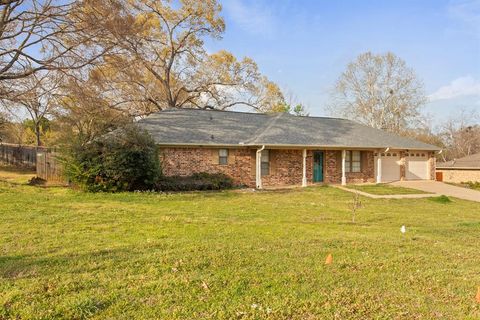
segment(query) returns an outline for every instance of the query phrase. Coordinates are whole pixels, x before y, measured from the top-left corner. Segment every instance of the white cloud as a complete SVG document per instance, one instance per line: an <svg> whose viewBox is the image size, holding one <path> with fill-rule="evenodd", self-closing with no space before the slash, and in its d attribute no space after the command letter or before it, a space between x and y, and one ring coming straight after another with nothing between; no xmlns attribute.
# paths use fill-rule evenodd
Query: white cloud
<svg viewBox="0 0 480 320"><path fill-rule="evenodd" d="M434 101L451 99L464 96L478 96L480 99L480 80L475 79L471 76L464 76L466 77L461 77L454 80L449 84L441 87L436 91L429 96L430 101Z"/></svg>
<svg viewBox="0 0 480 320"><path fill-rule="evenodd" d="M253 1L253 2L242 0L227 0L222 3L224 8L229 17L244 30L252 34L256 34L265 35L272 34L275 29L275 21L272 12L264 5L258 1Z"/></svg>

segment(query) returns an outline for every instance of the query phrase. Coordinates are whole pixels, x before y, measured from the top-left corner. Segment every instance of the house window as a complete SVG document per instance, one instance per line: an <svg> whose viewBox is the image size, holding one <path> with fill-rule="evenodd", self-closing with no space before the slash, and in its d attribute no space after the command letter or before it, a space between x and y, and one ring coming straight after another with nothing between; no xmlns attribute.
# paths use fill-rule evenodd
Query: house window
<svg viewBox="0 0 480 320"><path fill-rule="evenodd" d="M269 171L270 167L269 162L269 150L262 150L261 155L261 176L264 176L269 175Z"/></svg>
<svg viewBox="0 0 480 320"><path fill-rule="evenodd" d="M345 171L348 172L361 172L361 152L359 151L346 151L345 167Z"/></svg>
<svg viewBox="0 0 480 320"><path fill-rule="evenodd" d="M228 149L219 149L219 164L222 165L227 165L228 163Z"/></svg>

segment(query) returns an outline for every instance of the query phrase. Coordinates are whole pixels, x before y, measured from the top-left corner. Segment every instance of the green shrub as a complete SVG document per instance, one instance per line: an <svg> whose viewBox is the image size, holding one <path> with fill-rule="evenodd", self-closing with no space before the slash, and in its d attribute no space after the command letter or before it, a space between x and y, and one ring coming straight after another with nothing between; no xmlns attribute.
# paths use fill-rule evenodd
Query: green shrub
<svg viewBox="0 0 480 320"><path fill-rule="evenodd" d="M93 192L103 191L108 192L143 190L152 190L161 174L157 147L154 141L146 132L139 129L133 124L120 130L115 131L87 144L73 142L63 158L65 174L69 181L85 190Z"/></svg>
<svg viewBox="0 0 480 320"><path fill-rule="evenodd" d="M478 190L480 190L480 182L475 182L470 181L466 182L462 182L462 184L471 189Z"/></svg>
<svg viewBox="0 0 480 320"><path fill-rule="evenodd" d="M216 190L229 189L234 187L233 180L228 176L224 174L219 173L215 174L203 173L197 173L190 176L183 177L179 176L163 177L159 179L156 185L156 189L160 191L184 191L207 190Z"/></svg>

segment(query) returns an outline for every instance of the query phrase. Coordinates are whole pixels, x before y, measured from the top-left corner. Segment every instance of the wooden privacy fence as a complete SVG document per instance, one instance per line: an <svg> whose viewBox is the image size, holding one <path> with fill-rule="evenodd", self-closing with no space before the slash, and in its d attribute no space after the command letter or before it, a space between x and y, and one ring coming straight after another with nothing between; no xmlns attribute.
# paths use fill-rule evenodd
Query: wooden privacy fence
<svg viewBox="0 0 480 320"><path fill-rule="evenodd" d="M55 150L43 148L38 150L36 156L37 156L36 171L38 177L48 181L64 182L65 180L63 176L62 164L60 162L57 157L58 155Z"/></svg>
<svg viewBox="0 0 480 320"><path fill-rule="evenodd" d="M30 168L36 171L38 177L48 181L64 182L62 166L57 157L57 153L55 149L41 147L27 146L22 145L1 143L0 146L0 163L3 164L26 168Z"/></svg>
<svg viewBox="0 0 480 320"><path fill-rule="evenodd" d="M35 169L37 161L37 147L30 146L26 146L14 144L10 144L0 143L0 163L5 165L9 165L27 168Z"/></svg>

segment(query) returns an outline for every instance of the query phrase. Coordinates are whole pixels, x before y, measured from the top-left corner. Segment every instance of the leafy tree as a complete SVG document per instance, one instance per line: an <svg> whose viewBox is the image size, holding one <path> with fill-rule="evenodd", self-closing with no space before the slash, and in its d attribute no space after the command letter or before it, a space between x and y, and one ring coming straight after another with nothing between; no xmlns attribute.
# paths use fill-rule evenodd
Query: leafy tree
<svg viewBox="0 0 480 320"><path fill-rule="evenodd" d="M169 2L152 0L132 1L112 0L108 1L88 0L84 8L89 14L91 23L108 32L108 37L99 39L99 43L114 46L114 50L87 76L97 87L97 91L112 107L136 115L142 115L167 108L210 108L225 109L240 105L248 106L262 111L268 111L274 106L284 101L283 96L278 86L261 74L255 62L249 58L238 59L230 53L224 50L214 53L207 53L203 42L208 38L219 39L225 28L224 20L220 15L220 6L216 0L182 0L174 5Z"/></svg>
<svg viewBox="0 0 480 320"><path fill-rule="evenodd" d="M298 104L292 107L292 105L288 104L278 104L271 109L272 112L283 112L292 114L296 116L308 116L309 114L303 104Z"/></svg>
<svg viewBox="0 0 480 320"><path fill-rule="evenodd" d="M158 149L152 138L145 131L139 130L136 126L132 125L111 133L101 138L85 144L80 141L74 142L66 151L62 158L66 176L70 181L86 190L94 192L102 191L109 192L143 190L152 190L161 174L159 160Z"/></svg>
<svg viewBox="0 0 480 320"><path fill-rule="evenodd" d="M7 115L4 115L6 114L0 112L0 142L2 142L6 140L4 139L8 136L7 129L10 122L8 119Z"/></svg>
<svg viewBox="0 0 480 320"><path fill-rule="evenodd" d="M421 108L427 101L422 82L418 79L413 70L406 65L405 61L391 53L376 55L369 52L360 55L348 65L337 81L331 98L330 113L358 121L375 128L384 129L392 132L399 133L407 129L418 125L422 118L420 114Z"/></svg>
<svg viewBox="0 0 480 320"><path fill-rule="evenodd" d="M101 137L105 134L132 122L132 118L122 112L110 107L108 102L96 91L97 88L91 84L91 81L84 81L81 86L75 79L71 79L64 84L62 90L65 94L58 99L61 111L56 114L56 118L58 121L58 131L61 133L57 142L60 145L70 145L74 142L83 146Z"/></svg>

